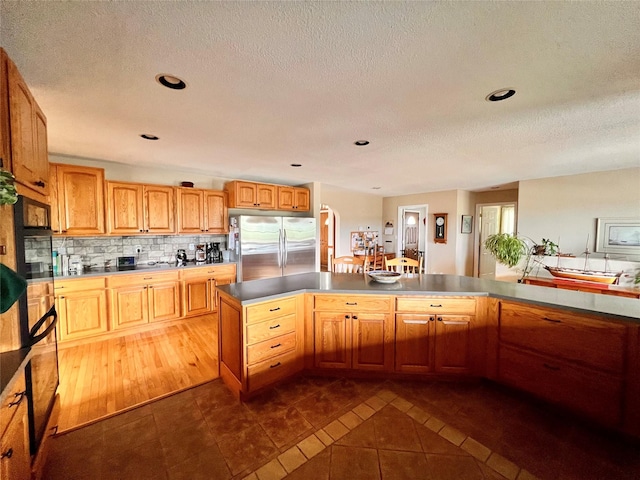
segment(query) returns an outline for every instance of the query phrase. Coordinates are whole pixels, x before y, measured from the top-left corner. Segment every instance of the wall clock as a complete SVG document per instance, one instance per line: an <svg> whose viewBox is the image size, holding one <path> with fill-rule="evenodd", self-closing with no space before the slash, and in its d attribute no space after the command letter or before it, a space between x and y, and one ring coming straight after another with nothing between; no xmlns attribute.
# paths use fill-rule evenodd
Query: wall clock
<svg viewBox="0 0 640 480"><path fill-rule="evenodd" d="M447 213L437 213L433 215L435 220L434 241L436 243L446 243L447 239Z"/></svg>

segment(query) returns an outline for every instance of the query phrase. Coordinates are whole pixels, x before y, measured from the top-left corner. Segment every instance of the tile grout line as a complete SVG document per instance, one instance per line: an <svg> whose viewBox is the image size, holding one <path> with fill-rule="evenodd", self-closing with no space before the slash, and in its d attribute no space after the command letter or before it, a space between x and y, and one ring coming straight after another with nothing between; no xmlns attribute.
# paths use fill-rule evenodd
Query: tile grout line
<svg viewBox="0 0 640 480"><path fill-rule="evenodd" d="M344 436L388 405L392 406L454 445L465 451L492 470L509 480L538 480L535 476L473 438L435 417L389 390L383 389L325 426L320 428L290 448L246 476L241 480L281 480L332 444ZM354 421L350 413L355 415L360 421ZM292 463L290 456L298 457ZM296 451L302 455L302 462L299 456ZM328 426L330 431L326 431Z"/></svg>

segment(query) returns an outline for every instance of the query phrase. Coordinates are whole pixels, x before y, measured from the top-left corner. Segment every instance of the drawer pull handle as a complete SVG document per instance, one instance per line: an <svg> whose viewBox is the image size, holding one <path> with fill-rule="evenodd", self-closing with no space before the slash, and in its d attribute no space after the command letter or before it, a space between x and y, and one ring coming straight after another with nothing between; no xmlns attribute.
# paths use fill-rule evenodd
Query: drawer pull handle
<svg viewBox="0 0 640 480"><path fill-rule="evenodd" d="M430 307L439 308L443 307L442 306L442 304L430 304Z"/></svg>
<svg viewBox="0 0 640 480"><path fill-rule="evenodd" d="M270 326L269 329L275 329L280 327L280 324L278 324L274 326Z"/></svg>
<svg viewBox="0 0 640 480"><path fill-rule="evenodd" d="M346 302L346 305L354 306L357 305L357 302Z"/></svg>
<svg viewBox="0 0 640 480"><path fill-rule="evenodd" d="M561 320L553 319L547 317L543 317L543 320L554 323L562 323L562 321Z"/></svg>
<svg viewBox="0 0 640 480"><path fill-rule="evenodd" d="M13 450L12 448L8 448L10 449L5 452L4 452L0 455L0 459L9 458L9 460L12 456L13 454Z"/></svg>
<svg viewBox="0 0 640 480"><path fill-rule="evenodd" d="M41 187L45 187L45 182L41 181L35 181L37 182L33 182L35 186Z"/></svg>
<svg viewBox="0 0 640 480"><path fill-rule="evenodd" d="M549 363L543 363L543 366L548 369L551 370L555 371L559 371L560 369L560 367L548 364Z"/></svg>
<svg viewBox="0 0 640 480"><path fill-rule="evenodd" d="M26 391L22 391L22 392L15 393L14 398L17 399L13 401L8 404L9 409L10 408L14 406L18 406L22 401L25 395L26 395Z"/></svg>
<svg viewBox="0 0 640 480"><path fill-rule="evenodd" d="M272 349L280 347L283 344L279 343L270 347Z"/></svg>
<svg viewBox="0 0 640 480"><path fill-rule="evenodd" d="M152 277L145 277L142 279L146 280L150 280L154 278Z"/></svg>
<svg viewBox="0 0 640 480"><path fill-rule="evenodd" d="M276 364L272 365L270 365L270 368L275 368L280 366L281 364L281 362L277 362Z"/></svg>
<svg viewBox="0 0 640 480"><path fill-rule="evenodd" d="M428 321L426 320L403 320L403 323L408 324L423 325L428 324ZM432 316L431 318L433 318Z"/></svg>
<svg viewBox="0 0 640 480"><path fill-rule="evenodd" d="M54 289L62 289L66 287L63 286L56 286L58 287L54 287Z"/></svg>
<svg viewBox="0 0 640 480"><path fill-rule="evenodd" d="M268 311L272 312L280 310L280 307L275 308L271 309Z"/></svg>

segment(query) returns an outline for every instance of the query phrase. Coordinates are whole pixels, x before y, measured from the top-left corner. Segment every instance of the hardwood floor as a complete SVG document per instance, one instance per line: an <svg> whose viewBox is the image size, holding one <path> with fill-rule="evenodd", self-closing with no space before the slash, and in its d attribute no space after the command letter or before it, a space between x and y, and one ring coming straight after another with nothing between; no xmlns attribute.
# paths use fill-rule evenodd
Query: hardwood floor
<svg viewBox="0 0 640 480"><path fill-rule="evenodd" d="M59 349L60 384L59 389L61 406L57 431L62 432L167 395L211 380L218 377L217 329L214 316L203 316L155 330Z"/></svg>

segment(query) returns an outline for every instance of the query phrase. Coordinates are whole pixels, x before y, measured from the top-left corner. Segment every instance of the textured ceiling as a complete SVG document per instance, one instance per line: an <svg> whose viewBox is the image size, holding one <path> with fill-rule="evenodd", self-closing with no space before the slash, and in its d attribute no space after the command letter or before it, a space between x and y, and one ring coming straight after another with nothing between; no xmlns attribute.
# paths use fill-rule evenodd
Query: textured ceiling
<svg viewBox="0 0 640 480"><path fill-rule="evenodd" d="M520 180L640 166L640 2L61 2L0 2L0 43L15 61L48 118L49 152L137 165L163 166L221 177L296 184L315 181L384 196L459 188L475 190ZM153 80L159 72L183 77L189 87L181 91L168 90ZM518 90L508 101L488 103L485 95L506 86ZM140 139L142 133L156 134L161 140L152 142ZM354 140L369 139L370 146L355 147Z"/></svg>

